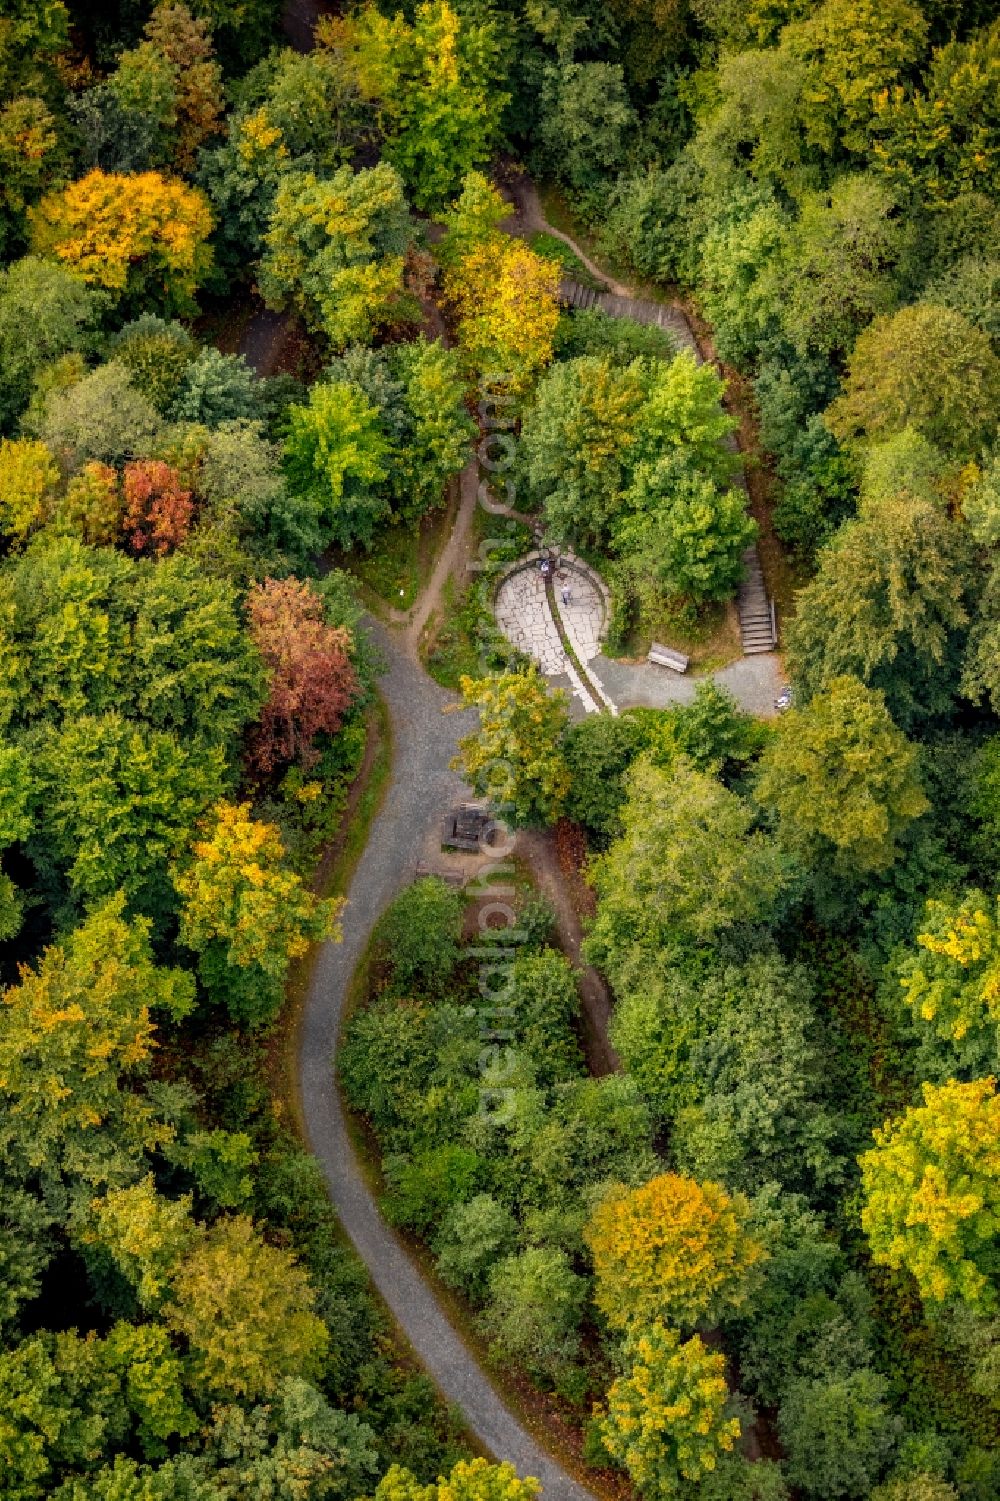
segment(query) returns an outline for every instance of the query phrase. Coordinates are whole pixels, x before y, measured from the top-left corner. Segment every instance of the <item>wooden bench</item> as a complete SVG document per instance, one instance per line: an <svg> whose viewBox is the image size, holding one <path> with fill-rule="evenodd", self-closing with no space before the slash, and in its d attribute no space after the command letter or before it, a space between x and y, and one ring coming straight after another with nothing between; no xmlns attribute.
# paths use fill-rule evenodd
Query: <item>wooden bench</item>
<svg viewBox="0 0 1000 1501"><path fill-rule="evenodd" d="M686 672L689 664L689 658L680 653L653 641L646 660L652 665L665 667L682 674Z"/></svg>
<svg viewBox="0 0 1000 1501"><path fill-rule="evenodd" d="M431 877L439 879L452 886L461 887L465 885L465 877L462 872L450 869L436 869L421 859L416 866L415 873L416 879Z"/></svg>

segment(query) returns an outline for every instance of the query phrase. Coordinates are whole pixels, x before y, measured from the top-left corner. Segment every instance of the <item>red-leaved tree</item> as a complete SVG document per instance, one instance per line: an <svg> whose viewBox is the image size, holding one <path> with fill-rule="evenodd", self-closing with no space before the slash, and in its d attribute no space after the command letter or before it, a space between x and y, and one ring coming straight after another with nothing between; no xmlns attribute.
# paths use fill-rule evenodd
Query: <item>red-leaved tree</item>
<svg viewBox="0 0 1000 1501"><path fill-rule="evenodd" d="M316 734L336 732L358 691L358 682L349 658L350 633L325 623L322 601L308 583L292 579L276 580L269 578L249 591L248 606L252 636L270 674L269 694L258 725L250 739L249 756L254 767L265 774L279 764L295 761L307 768L319 756L314 744Z"/></svg>
<svg viewBox="0 0 1000 1501"><path fill-rule="evenodd" d="M161 460L146 459L128 463L124 468L123 489L125 508L123 522L126 538L134 553L148 552L160 556L172 551L184 541L190 529L194 508L190 489L184 489L177 470Z"/></svg>

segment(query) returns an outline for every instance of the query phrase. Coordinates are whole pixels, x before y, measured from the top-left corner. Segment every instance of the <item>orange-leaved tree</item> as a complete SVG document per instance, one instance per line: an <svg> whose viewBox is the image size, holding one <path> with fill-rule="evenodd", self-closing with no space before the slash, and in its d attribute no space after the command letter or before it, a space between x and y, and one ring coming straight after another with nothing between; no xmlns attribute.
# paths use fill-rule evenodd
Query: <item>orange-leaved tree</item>
<svg viewBox="0 0 1000 1501"><path fill-rule="evenodd" d="M276 580L268 578L251 590L248 600L251 634L269 672L269 692L258 727L251 737L250 762L265 774L279 764L297 760L303 767L314 763L318 754L314 743L318 733L334 734L341 726L345 712L358 694L358 682L350 658L350 636L347 630L326 624L322 599L308 583L292 579Z"/></svg>
<svg viewBox="0 0 1000 1501"><path fill-rule="evenodd" d="M184 489L177 470L161 460L145 459L126 464L123 476L125 507L123 522L128 542L136 553L150 553L161 556L173 550L185 540L190 529L194 508L190 490Z"/></svg>
<svg viewBox="0 0 1000 1501"><path fill-rule="evenodd" d="M702 1183L675 1173L665 1173L632 1190L621 1185L612 1189L596 1209L584 1233L596 1273L595 1302L613 1327L626 1329L660 1320L683 1327L717 1319L724 1309L738 1305L746 1298L750 1274L765 1252L747 1229L748 1203L741 1195L730 1196L717 1182Z"/></svg>
<svg viewBox="0 0 1000 1501"><path fill-rule="evenodd" d="M212 254L207 241L213 225L207 198L199 189L154 171L131 174L109 173L96 169L60 190L46 194L30 214L33 249L77 271L88 283L134 303L147 313L152 306L170 312L195 312L194 294L211 265Z"/></svg>

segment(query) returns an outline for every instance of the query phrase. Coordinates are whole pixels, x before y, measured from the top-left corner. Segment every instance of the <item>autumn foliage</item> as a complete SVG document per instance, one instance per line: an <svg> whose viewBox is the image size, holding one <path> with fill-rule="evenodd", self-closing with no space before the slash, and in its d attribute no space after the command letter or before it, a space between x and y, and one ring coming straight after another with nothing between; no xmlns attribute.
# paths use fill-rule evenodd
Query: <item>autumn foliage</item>
<svg viewBox="0 0 1000 1501"><path fill-rule="evenodd" d="M285 849L276 826L252 819L250 804L235 805L223 802L215 807L204 839L194 844L192 865L173 879L183 902L180 933L182 941L197 951L213 940L225 944L228 963L243 968L256 964L274 978L283 978L290 960L304 954L310 941L334 936L337 902L318 900L303 884L301 877L285 865Z"/></svg>
<svg viewBox="0 0 1000 1501"><path fill-rule="evenodd" d="M121 528L122 503L117 474L113 467L97 460L87 462L69 481L55 509L55 521L59 532L78 537L88 545L112 545Z"/></svg>
<svg viewBox="0 0 1000 1501"><path fill-rule="evenodd" d="M350 637L347 630L326 625L322 600L308 584L292 579L268 579L252 589L247 603L253 638L269 672L269 695L250 745L250 761L259 772L269 773L276 765L296 760L304 767L314 763L318 755L314 742L319 733L334 734L340 727L345 713L358 691L358 682L349 658Z"/></svg>
<svg viewBox="0 0 1000 1501"><path fill-rule="evenodd" d="M126 464L123 477L124 509L123 527L130 546L137 553L149 553L161 556L172 551L184 541L190 529L194 508L191 491L183 488L178 471L161 460L141 460Z"/></svg>
<svg viewBox="0 0 1000 1501"><path fill-rule="evenodd" d="M704 1182L667 1172L632 1190L620 1185L598 1206L584 1235L593 1257L596 1277L595 1301L613 1328L627 1328L662 1318L675 1325L690 1326L744 1300L747 1274L765 1253L744 1228L748 1205L740 1195L730 1197L718 1183Z"/></svg>
<svg viewBox="0 0 1000 1501"><path fill-rule="evenodd" d="M553 357L553 343L559 316L559 268L520 241L496 232L470 249L455 266L446 271L445 290L457 317L460 345L472 370L520 393L527 390Z"/></svg>
<svg viewBox="0 0 1000 1501"><path fill-rule="evenodd" d="M740 1420L729 1412L724 1355L708 1351L697 1335L682 1344L677 1333L658 1322L627 1339L624 1354L630 1372L614 1382L608 1394L608 1407L601 1423L601 1435L608 1452L623 1466L642 1492L662 1501L692 1493L689 1488L714 1471L721 1455L732 1451L741 1431Z"/></svg>
<svg viewBox="0 0 1000 1501"><path fill-rule="evenodd" d="M923 1103L874 1131L875 1147L860 1158L864 1199L861 1219L875 1263L911 1272L925 1302L941 1305L958 1300L993 1311L997 1306L996 1239L1000 1213L1000 1102L994 1078L964 1083L951 1079L940 1085L922 1084Z"/></svg>
<svg viewBox="0 0 1000 1501"><path fill-rule="evenodd" d="M87 283L117 294L163 293L162 302L179 310L191 310L196 287L211 264L211 252L206 243L213 224L207 199L200 190L154 171L132 174L106 173L96 169L60 191L45 195L31 214L33 248L78 272Z"/></svg>

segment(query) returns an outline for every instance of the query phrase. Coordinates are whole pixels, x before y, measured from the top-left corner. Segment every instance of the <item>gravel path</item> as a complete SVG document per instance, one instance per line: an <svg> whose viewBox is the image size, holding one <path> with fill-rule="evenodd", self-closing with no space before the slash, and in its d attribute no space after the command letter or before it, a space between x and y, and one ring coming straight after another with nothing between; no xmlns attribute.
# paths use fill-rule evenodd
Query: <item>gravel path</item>
<svg viewBox="0 0 1000 1501"><path fill-rule="evenodd" d="M334 1060L345 995L378 916L393 897L412 879L416 862L434 844L438 817L456 797L470 795L457 775L447 769L458 739L476 722L471 711L444 712L453 700L424 674L411 653L382 627L372 628L390 666L380 685L391 717L394 751L392 780L351 883L343 920L344 942L325 945L320 952L305 1003L299 1046L299 1074L303 1114L309 1146L321 1164L337 1215L405 1336L447 1400L459 1406L471 1431L496 1458L512 1462L520 1474L538 1477L550 1501L592 1501L591 1494L549 1456L508 1409L452 1326L420 1270L382 1218L353 1150L334 1076Z"/></svg>
<svg viewBox="0 0 1000 1501"><path fill-rule="evenodd" d="M461 476L461 500L452 534L403 636L373 622L369 626L389 665L380 686L391 720L394 760L389 786L352 879L343 918L343 943L327 943L320 950L304 1005L298 1045L298 1074L303 1118L309 1146L320 1163L339 1220L413 1350L446 1399L460 1408L468 1428L491 1454L541 1481L548 1501L593 1501L593 1496L546 1453L505 1404L455 1330L419 1268L381 1216L354 1152L335 1078L335 1054L349 985L382 910L412 880L421 859L440 868L439 819L450 805L471 793L449 766L459 738L476 724L474 712L453 709L453 698L431 680L419 664L415 646L451 571L460 573L470 558L477 485L477 467L471 463ZM290 333L290 317L261 308L248 323L239 348L261 377L274 372ZM326 7L321 0L287 0L283 29L296 50L308 51L316 19Z"/></svg>
<svg viewBox="0 0 1000 1501"><path fill-rule="evenodd" d="M762 653L743 657L712 673L694 676L680 675L668 669L654 667L644 662L633 663L598 655L589 664L589 669L611 700L621 709L636 707L666 708L678 703L688 703L693 700L699 684L711 679L721 688L729 692L742 710L757 717L772 718L775 713L774 701L786 684L779 656L773 653Z"/></svg>

